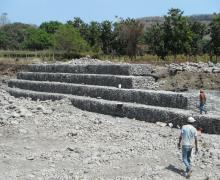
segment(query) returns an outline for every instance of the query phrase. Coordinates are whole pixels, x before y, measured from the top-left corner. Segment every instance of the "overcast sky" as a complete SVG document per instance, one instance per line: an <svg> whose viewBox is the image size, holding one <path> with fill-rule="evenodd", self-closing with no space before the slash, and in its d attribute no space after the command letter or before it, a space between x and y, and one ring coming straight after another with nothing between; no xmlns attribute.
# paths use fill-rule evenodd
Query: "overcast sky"
<svg viewBox="0 0 220 180"><path fill-rule="evenodd" d="M63 22L73 19L75 17L81 17L85 22L96 21L100 22L104 20L109 20L114 21L116 15L124 18L128 17L135 18L150 16L161 16L165 15L170 8L179 8L184 11L185 15L199 14L218 13L220 12L220 0L150 0L84 0L0 0L0 13L8 12L8 17L11 22L18 22L29 23L38 25L45 21L53 20L57 20Z"/></svg>

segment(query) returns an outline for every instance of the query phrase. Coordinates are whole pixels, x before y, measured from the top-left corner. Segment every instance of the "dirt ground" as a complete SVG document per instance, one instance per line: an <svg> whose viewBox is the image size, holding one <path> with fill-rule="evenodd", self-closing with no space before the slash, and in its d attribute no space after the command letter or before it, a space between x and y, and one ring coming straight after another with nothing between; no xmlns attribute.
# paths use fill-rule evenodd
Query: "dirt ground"
<svg viewBox="0 0 220 180"><path fill-rule="evenodd" d="M174 76L168 75L159 79L160 87L160 89L166 90L179 91L187 89L199 89L201 88L211 90L220 90L220 74L218 73L215 74L211 73L202 73L184 72L179 72Z"/></svg>
<svg viewBox="0 0 220 180"><path fill-rule="evenodd" d="M185 91L191 89L201 89L201 88L209 90L220 90L220 73L210 73L194 72L178 71L176 74L172 75L168 72L168 68L164 66L155 66L155 69L153 75L158 78L157 79L158 87L157 89L161 90L178 91Z"/></svg>

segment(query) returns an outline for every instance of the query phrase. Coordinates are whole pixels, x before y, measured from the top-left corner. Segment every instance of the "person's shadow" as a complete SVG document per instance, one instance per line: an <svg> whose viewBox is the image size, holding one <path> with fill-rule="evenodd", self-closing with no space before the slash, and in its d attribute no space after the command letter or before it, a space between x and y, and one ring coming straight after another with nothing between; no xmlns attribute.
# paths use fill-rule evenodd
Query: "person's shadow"
<svg viewBox="0 0 220 180"><path fill-rule="evenodd" d="M166 166L166 169L174 172L182 176L184 176L184 170L178 168L173 165L170 164L167 168Z"/></svg>

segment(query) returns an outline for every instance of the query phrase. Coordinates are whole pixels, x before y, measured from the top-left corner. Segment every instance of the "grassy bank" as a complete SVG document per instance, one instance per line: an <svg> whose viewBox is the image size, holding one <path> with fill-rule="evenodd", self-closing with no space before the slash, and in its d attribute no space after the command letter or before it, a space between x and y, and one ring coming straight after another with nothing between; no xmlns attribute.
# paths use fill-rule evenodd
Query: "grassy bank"
<svg viewBox="0 0 220 180"><path fill-rule="evenodd" d="M57 51L55 52L51 50L35 51L12 51L10 50L6 51L0 50L0 58L13 59L17 59L18 61L21 59L30 59L37 58L48 61L61 60L75 59L79 58L84 57L89 54L91 55L89 56L96 58L97 56L96 54L91 52L85 53L68 53L61 51Z"/></svg>
<svg viewBox="0 0 220 180"><path fill-rule="evenodd" d="M91 53L92 52L78 54L76 53L68 53L59 51L53 52L52 50L36 51L4 51L0 50L0 62L6 62L10 63L11 62L20 64L21 63L23 64L35 61L45 61L49 62L54 61L65 61L71 59L75 59L83 57L89 55L93 58L97 58L103 60L108 60L116 62L120 62L139 63L151 63L162 64L175 62L180 63L189 61L192 62L206 62L210 61L215 62L220 62L220 59L216 57L210 57L208 54L195 56L177 55L174 61L174 56L167 56L165 60L163 60L157 56L153 55L147 54L143 56L138 56L134 59L132 60L127 56L120 56L106 55Z"/></svg>
<svg viewBox="0 0 220 180"><path fill-rule="evenodd" d="M170 63L177 62L175 63L192 62L206 62L210 61L215 62L220 62L220 59L217 59L216 61L216 57L212 58L207 54L198 56L191 56L181 55L177 55L175 60L174 61L174 56L167 56L165 60L164 60L160 58L156 55L153 55L147 54L143 56L137 56L136 59L131 60L128 56L116 56L104 55L100 56L100 59L106 60L110 60L123 62L138 63L160 63L158 64L165 63Z"/></svg>

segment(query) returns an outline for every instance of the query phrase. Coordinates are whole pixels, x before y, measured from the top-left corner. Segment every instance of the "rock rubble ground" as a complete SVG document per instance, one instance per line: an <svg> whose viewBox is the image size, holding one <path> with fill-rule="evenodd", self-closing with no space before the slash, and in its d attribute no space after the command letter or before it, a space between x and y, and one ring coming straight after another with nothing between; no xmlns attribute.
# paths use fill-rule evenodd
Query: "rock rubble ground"
<svg viewBox="0 0 220 180"><path fill-rule="evenodd" d="M166 126L158 124L153 124L126 118L121 118L83 111L72 106L68 99L64 99L59 101L34 101L22 98L17 99L9 95L6 90L5 77L0 86L0 155L1 159L0 164L0 175L1 179L61 179L139 179L162 179L166 180L173 179L185 179L182 175L183 164L181 161L181 151L177 149L177 141L180 130L172 128L172 125ZM193 157L194 161L192 180L202 180L207 179L216 180L220 178L220 139L218 135L201 134L199 137L199 154Z"/></svg>
<svg viewBox="0 0 220 180"><path fill-rule="evenodd" d="M215 64L211 62L206 63L198 62L200 63L186 62L188 63L183 63L179 64L173 63L169 65L168 66L169 72L172 74L176 73L178 71L195 72L212 73L220 73L220 63L217 63Z"/></svg>

